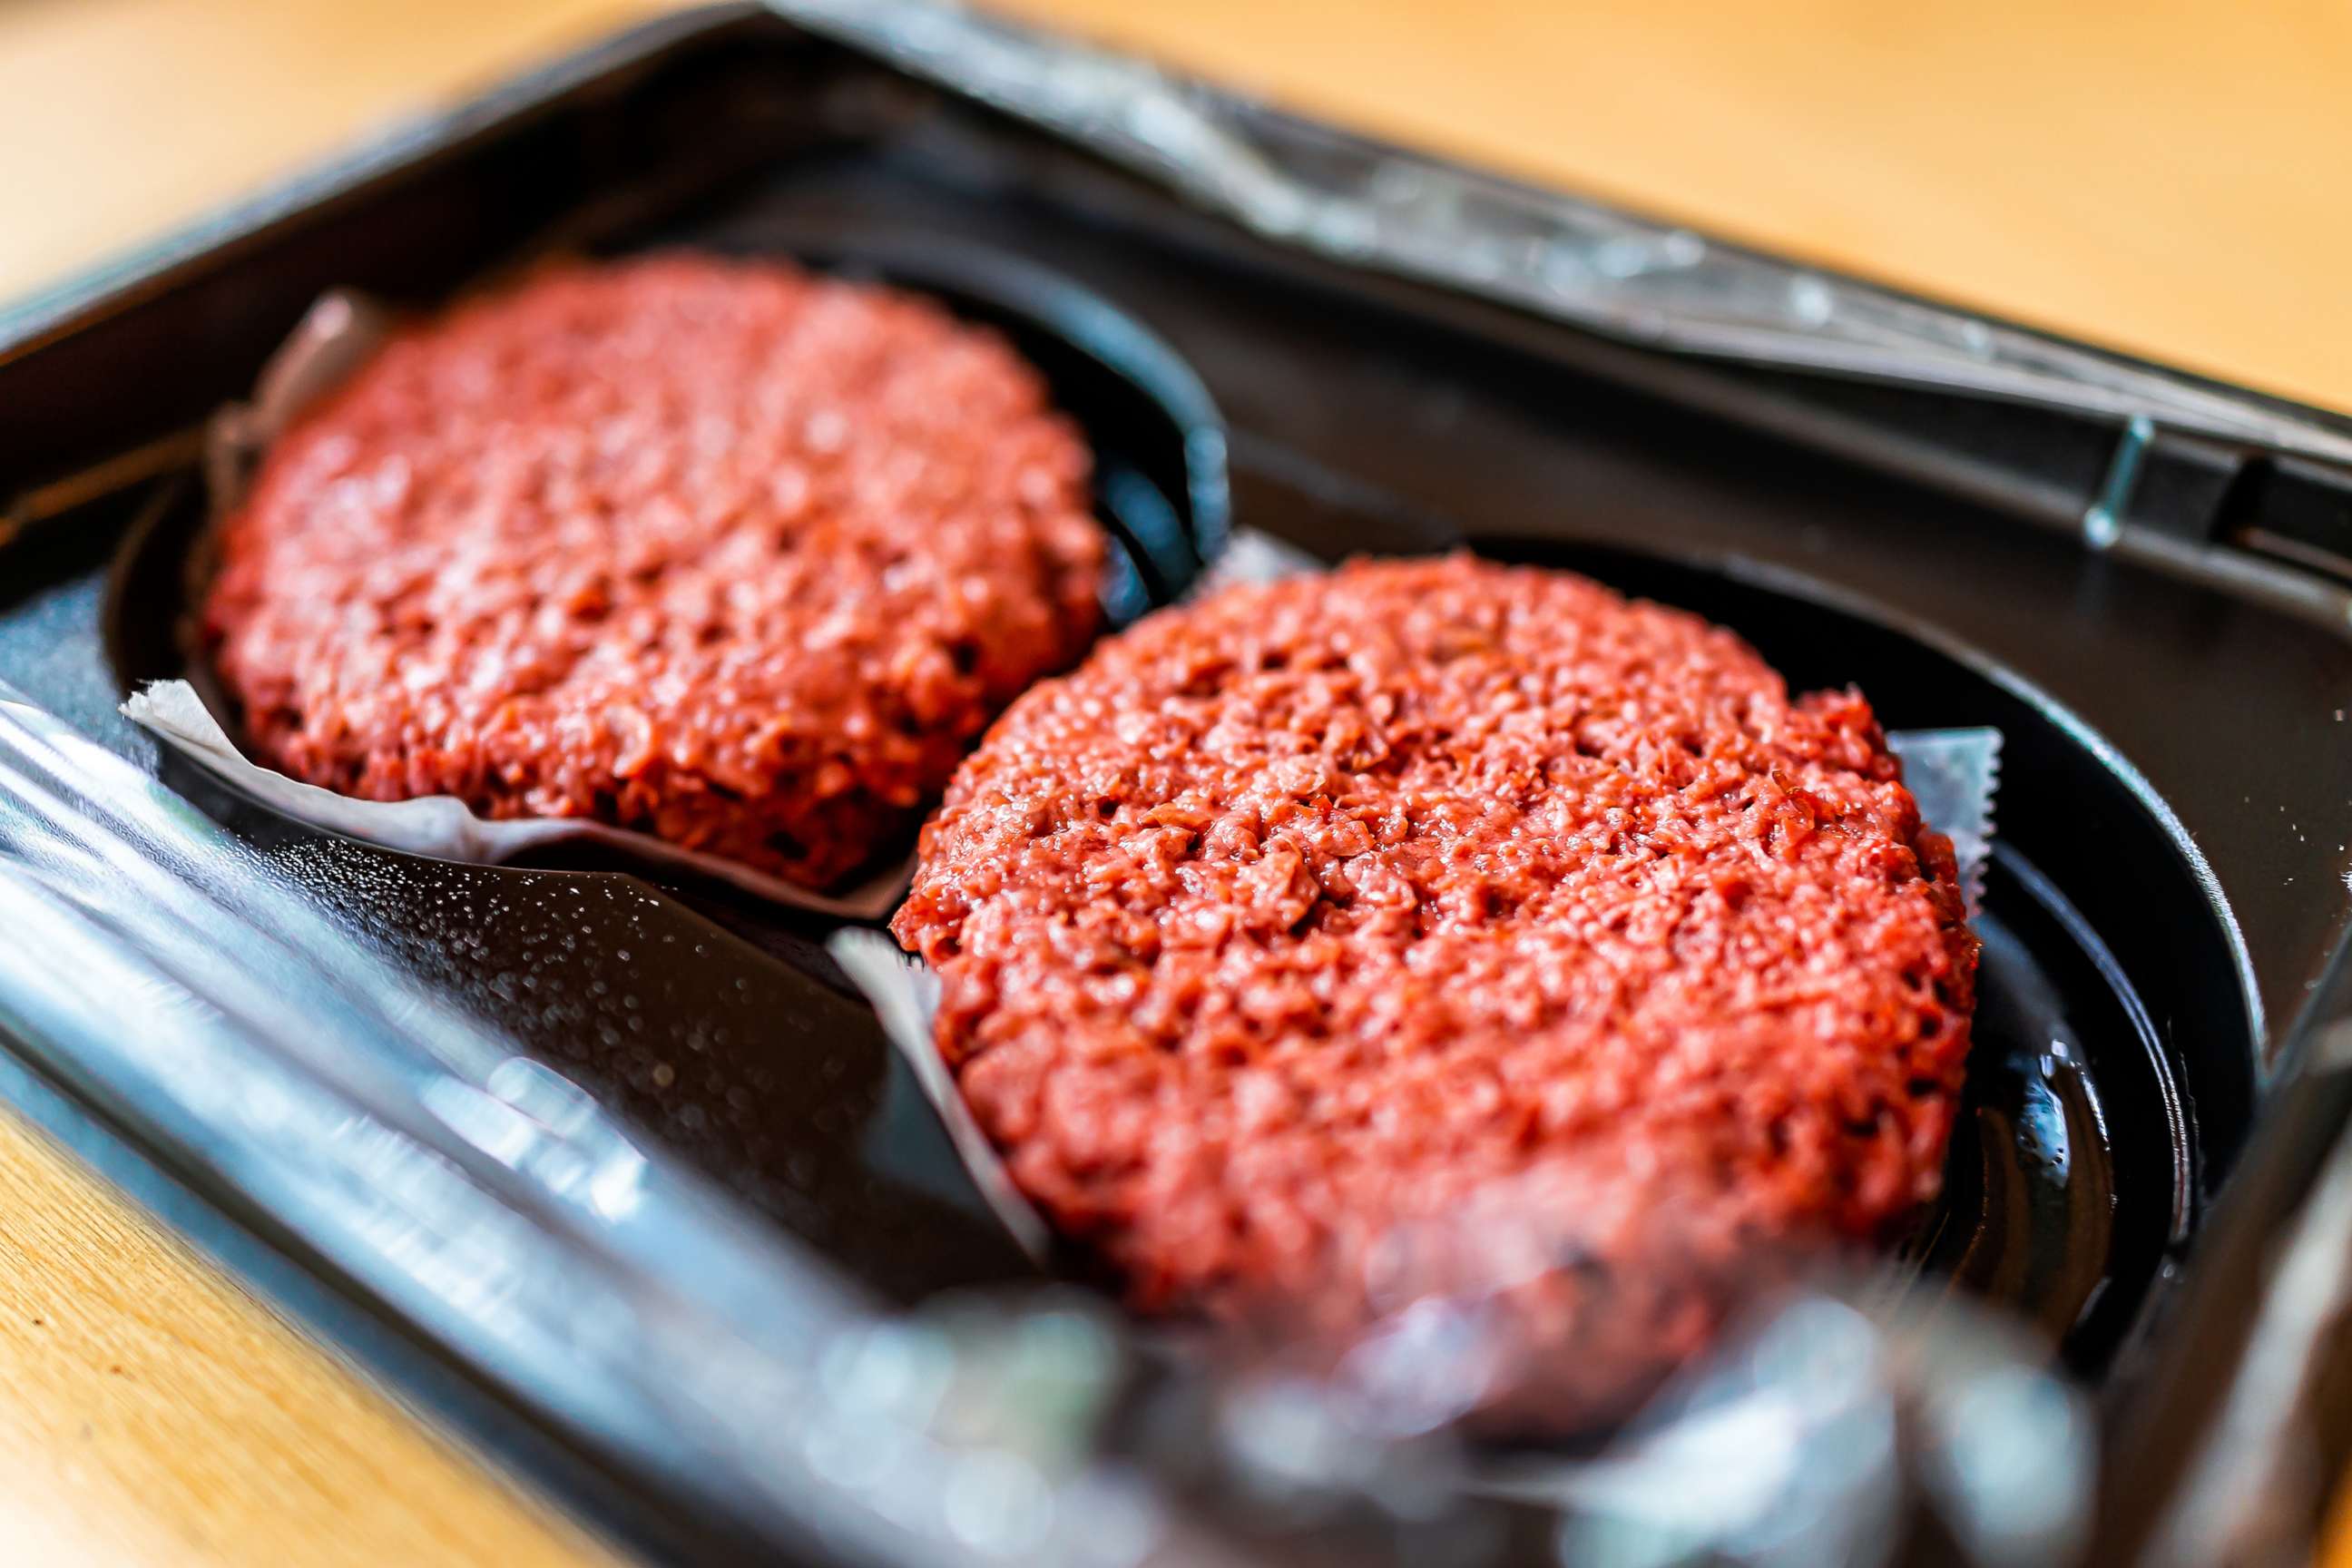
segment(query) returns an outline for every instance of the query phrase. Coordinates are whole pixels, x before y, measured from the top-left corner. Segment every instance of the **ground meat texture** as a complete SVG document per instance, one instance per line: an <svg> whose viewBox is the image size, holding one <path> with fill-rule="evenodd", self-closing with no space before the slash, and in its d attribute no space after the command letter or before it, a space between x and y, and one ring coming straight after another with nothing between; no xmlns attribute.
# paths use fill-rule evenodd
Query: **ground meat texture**
<svg viewBox="0 0 2352 1568"><path fill-rule="evenodd" d="M971 741L1017 691L1073 660L1096 631L1106 544L1089 512L1087 452L1034 372L1000 339L907 293L810 277L782 264L678 256L554 268L397 335L354 378L275 443L245 504L226 521L203 622L257 756L294 777L366 799L453 794L489 816L591 816L820 887L860 867L935 797Z"/></svg>
<svg viewBox="0 0 2352 1568"><path fill-rule="evenodd" d="M1703 1339L1706 1317L1675 1275L1799 1236L1874 1239L1934 1193L1964 1072L1976 959L1947 841L1925 829L1866 701L1853 690L1790 700L1781 679L1732 633L1568 574L1456 559L1352 564L1330 574L1238 588L1154 616L1016 701L960 772L923 837L919 871L893 931L942 977L936 1041L1019 1187L1118 1275L1138 1309L1196 1312L1366 1283L1401 1228L1428 1243L1455 1217L1507 1214L1576 1270L1624 1262L1643 1276L1616 1298L1652 1300L1668 1359Z"/></svg>

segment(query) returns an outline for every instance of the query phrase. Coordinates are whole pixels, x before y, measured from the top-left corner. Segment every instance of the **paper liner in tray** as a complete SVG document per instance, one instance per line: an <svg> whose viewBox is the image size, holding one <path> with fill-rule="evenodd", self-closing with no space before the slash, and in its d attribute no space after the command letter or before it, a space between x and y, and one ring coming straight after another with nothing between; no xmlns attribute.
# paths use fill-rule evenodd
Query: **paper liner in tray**
<svg viewBox="0 0 2352 1568"><path fill-rule="evenodd" d="M205 432L205 474L211 513L215 520L240 503L257 459L300 413L338 388L365 363L389 334L394 320L388 309L354 292L334 291L320 297L262 369L250 402L227 405L214 416Z"/></svg>
<svg viewBox="0 0 2352 1568"><path fill-rule="evenodd" d="M401 851L468 862L497 864L540 847L564 842L593 841L653 865L688 870L773 901L844 919L879 920L895 909L911 875L911 857L840 895L821 894L726 859L681 848L658 838L583 818L546 817L488 819L478 816L462 800L443 795L388 803L356 799L288 777L243 756L190 681L154 681L122 703L123 713L241 791L298 820Z"/></svg>

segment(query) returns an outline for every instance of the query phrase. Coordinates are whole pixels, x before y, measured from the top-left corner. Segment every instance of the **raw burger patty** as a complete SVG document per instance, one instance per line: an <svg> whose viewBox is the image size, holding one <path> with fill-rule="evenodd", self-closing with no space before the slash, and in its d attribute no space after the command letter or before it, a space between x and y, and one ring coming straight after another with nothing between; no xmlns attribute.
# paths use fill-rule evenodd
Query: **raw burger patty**
<svg viewBox="0 0 2352 1568"><path fill-rule="evenodd" d="M1867 703L1853 690L1790 700L1783 680L1732 633L1567 574L1458 559L1351 564L1331 574L1238 588L1154 616L1016 701L960 771L922 840L920 870L894 929L943 979L936 1040L1020 1188L1117 1272L1139 1310L1196 1312L1363 1288L1399 1224L1505 1215L1562 1259L1643 1269L1661 1311L1633 1356L1686 1352L1706 1325L1675 1307L1679 1247L1751 1250L1782 1237L1875 1237L1935 1192L1964 1069L1976 960L1947 841L1925 829Z"/></svg>
<svg viewBox="0 0 2352 1568"><path fill-rule="evenodd" d="M820 887L859 867L944 784L969 743L1017 691L1073 659L1095 632L1105 547L1087 504L1088 456L1072 425L1049 408L1043 379L1002 341L915 296L813 278L782 265L672 256L601 266L564 265L402 333L274 446L245 505L227 521L203 622L258 759L304 781L371 800L453 794L489 816L591 816Z"/></svg>

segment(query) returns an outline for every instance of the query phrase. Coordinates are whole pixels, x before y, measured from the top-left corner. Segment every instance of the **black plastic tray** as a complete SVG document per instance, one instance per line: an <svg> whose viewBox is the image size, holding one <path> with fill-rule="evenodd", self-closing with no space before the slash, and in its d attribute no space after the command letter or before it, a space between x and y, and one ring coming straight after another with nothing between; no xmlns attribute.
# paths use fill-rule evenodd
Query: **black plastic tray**
<svg viewBox="0 0 2352 1568"><path fill-rule="evenodd" d="M973 1215L929 1126L877 1139L893 1100L888 1047L820 945L829 924L692 887L602 904L520 1006L510 979L541 953L538 889L595 863L486 870L400 857L288 825L173 759L114 712L129 679L173 672L179 558L199 504L192 432L251 378L315 296L343 286L423 304L535 252L676 245L837 258L874 241L951 260L1015 257L1098 295L1158 331L1198 373L1230 422L1234 519L1326 555L1458 547L1565 565L1719 619L1751 638L1799 687L1861 683L1890 727L1996 724L2007 740L1978 1047L1948 1195L1921 1243L1936 1268L2036 1321L2121 1415L2200 1353L2168 1328L2166 1304L2209 1213L2313 1025L2347 1009L2330 971L2346 937L2352 815L2352 644L2331 556L2276 541L2331 538L2336 475L2302 459L2158 435L2127 526L2184 547L2106 552L2043 523L2082 517L2113 488L2116 431L2077 415L1636 351L1531 314L1248 237L1076 146L751 10L728 6L646 29L326 174L81 298L0 322L0 496L20 496L0 602L0 677L233 826L377 946L481 1014L864 1284L898 1300L1027 1271ZM610 1478L532 1460L638 1540L675 1547L664 1526L611 1503ZM40 1115L109 1123L112 1109L42 1087L37 1072L12 1093ZM509 1453L514 1425L457 1412ZM210 1193L197 1169L163 1147L144 1152ZM338 1317L330 1331L380 1343L383 1332Z"/></svg>

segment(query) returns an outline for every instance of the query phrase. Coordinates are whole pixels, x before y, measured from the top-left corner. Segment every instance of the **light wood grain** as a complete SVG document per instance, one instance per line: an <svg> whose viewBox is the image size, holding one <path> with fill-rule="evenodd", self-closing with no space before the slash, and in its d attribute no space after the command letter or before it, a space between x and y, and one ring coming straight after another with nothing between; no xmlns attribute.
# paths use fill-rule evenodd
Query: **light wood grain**
<svg viewBox="0 0 2352 1568"><path fill-rule="evenodd" d="M2338 0L1816 0L1547 4L1544 0L1005 0L1015 9L1145 49L1340 121L2235 379L2352 409L2352 319L2345 280L2352 242L2352 7ZM243 1568L381 1563L535 1565L597 1562L597 1549L503 1487L37 1140L0 1117L0 1562L110 1568L206 1562ZM221 204L395 116L646 13L624 0L0 0L0 298L44 284Z"/></svg>
<svg viewBox="0 0 2352 1568"><path fill-rule="evenodd" d="M433 1565L444 1568L578 1568L607 1559L579 1531L526 1502L276 1318L88 1177L42 1137L11 1117L0 1117L0 1560L13 1568L110 1568L110 1564Z"/></svg>
<svg viewBox="0 0 2352 1568"><path fill-rule="evenodd" d="M647 16L652 6L623 0L0 0L0 188L7 197L0 226L0 297L24 292L245 195L362 135L481 81Z"/></svg>

